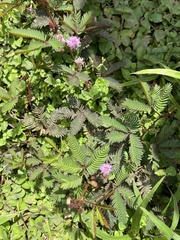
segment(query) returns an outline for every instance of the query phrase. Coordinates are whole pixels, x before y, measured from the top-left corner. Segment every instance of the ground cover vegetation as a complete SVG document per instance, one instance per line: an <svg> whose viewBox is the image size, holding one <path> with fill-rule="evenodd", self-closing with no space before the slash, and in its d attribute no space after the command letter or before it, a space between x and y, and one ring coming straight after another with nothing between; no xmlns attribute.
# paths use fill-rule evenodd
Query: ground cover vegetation
<svg viewBox="0 0 180 240"><path fill-rule="evenodd" d="M180 104L179 86L180 76L180 37L178 33L180 26L180 6L177 0L160 0L156 1L140 0L125 1L113 0L25 0L2 0L0 4L0 150L1 157L0 164L0 212L0 239L37 240L73 239L77 240L94 239L110 240L117 239L144 239L151 240L180 239L179 211L180 191Z"/></svg>

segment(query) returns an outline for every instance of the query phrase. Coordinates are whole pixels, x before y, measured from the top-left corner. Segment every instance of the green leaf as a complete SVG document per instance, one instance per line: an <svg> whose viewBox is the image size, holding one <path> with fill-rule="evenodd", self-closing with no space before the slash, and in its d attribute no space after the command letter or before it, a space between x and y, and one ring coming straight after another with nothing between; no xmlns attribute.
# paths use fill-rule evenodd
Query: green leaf
<svg viewBox="0 0 180 240"><path fill-rule="evenodd" d="M139 100L133 100L126 98L126 100L121 104L126 108L127 108L131 110L146 112L150 113L151 111L151 107L143 103L138 101Z"/></svg>
<svg viewBox="0 0 180 240"><path fill-rule="evenodd" d="M168 83L161 88L161 89L154 90L154 93L152 95L153 102L152 106L156 112L160 113L161 112L162 112L167 105L168 104L170 93L171 95L172 85L169 83ZM155 89L156 89L156 84L154 88Z"/></svg>
<svg viewBox="0 0 180 240"><path fill-rule="evenodd" d="M157 29L157 30L154 31L154 35L157 42L158 42L162 39L164 39L166 35L165 31Z"/></svg>
<svg viewBox="0 0 180 240"><path fill-rule="evenodd" d="M60 150L57 146L56 144L51 138L45 137L44 139L47 143L53 147L55 151L60 152Z"/></svg>
<svg viewBox="0 0 180 240"><path fill-rule="evenodd" d="M16 216L18 214L8 214L4 215L1 215L0 218L0 225L1 225L7 222Z"/></svg>
<svg viewBox="0 0 180 240"><path fill-rule="evenodd" d="M113 196L111 197L113 197L113 201L112 202L113 206L115 209L115 213L118 219L118 221L124 224L126 223L126 209L125 204L117 188L114 192Z"/></svg>
<svg viewBox="0 0 180 240"><path fill-rule="evenodd" d="M56 161L58 160L58 156L56 154L55 156L51 156L41 157L39 158L46 164L51 164Z"/></svg>
<svg viewBox="0 0 180 240"><path fill-rule="evenodd" d="M151 105L151 97L150 90L150 86L145 82L140 81L140 83L142 87L144 93L146 97L148 104Z"/></svg>
<svg viewBox="0 0 180 240"><path fill-rule="evenodd" d="M113 89L118 90L116 91L120 92L122 91L122 87L120 83L118 81L111 77L105 77L103 78L109 82L109 87L111 87Z"/></svg>
<svg viewBox="0 0 180 240"><path fill-rule="evenodd" d="M95 208L93 208L89 214L90 216L89 223L90 221L90 229L94 240L96 237L96 219Z"/></svg>
<svg viewBox="0 0 180 240"><path fill-rule="evenodd" d="M109 145L105 145L99 148L95 149L93 156L92 162L88 168L87 167L88 172L92 175L98 171L101 165L102 164L104 163L107 157L109 150Z"/></svg>
<svg viewBox="0 0 180 240"><path fill-rule="evenodd" d="M159 187L163 181L165 177L164 177L160 179L147 195L140 205L137 209L135 213L132 217L132 224L131 228L133 233L136 235L139 233L140 227L140 223L142 216L143 213L141 207L146 208L151 199L156 191Z"/></svg>
<svg viewBox="0 0 180 240"><path fill-rule="evenodd" d="M9 93L4 89L1 87L0 88L0 98L4 100L9 100L11 97Z"/></svg>
<svg viewBox="0 0 180 240"><path fill-rule="evenodd" d="M75 188L81 185L82 183L82 176L77 175L73 174L75 175L66 175L59 172L53 175L56 180L61 183L61 187L62 189L66 189Z"/></svg>
<svg viewBox="0 0 180 240"><path fill-rule="evenodd" d="M103 124L101 124L105 127L112 127L116 128L116 129L121 131L127 133L129 132L127 128L125 127L127 126L125 126L117 120L113 118L106 116L101 116L100 119L101 120Z"/></svg>
<svg viewBox="0 0 180 240"><path fill-rule="evenodd" d="M143 146L139 137L133 134L130 134L129 140L130 146L129 151L132 162L136 164L137 166L139 165L141 160L142 160L143 152L144 154L143 147Z"/></svg>
<svg viewBox="0 0 180 240"><path fill-rule="evenodd" d="M162 231L163 235L168 239L166 240L171 240L173 236L173 232L172 229L171 229L163 222L154 215L145 209L146 208L141 207L140 208L150 219L160 231L161 233Z"/></svg>
<svg viewBox="0 0 180 240"><path fill-rule="evenodd" d="M162 169L160 169L156 171L155 174L155 175L160 176L165 176L166 174L166 170Z"/></svg>
<svg viewBox="0 0 180 240"><path fill-rule="evenodd" d="M146 74L155 74L167 76L178 79L180 79L180 72L175 70L167 69L145 69L147 70L143 70L132 73L133 74L141 75Z"/></svg>
<svg viewBox="0 0 180 240"><path fill-rule="evenodd" d="M96 112L92 112L88 109L86 107L83 112L85 116L90 123L96 127L100 126L102 123L99 116Z"/></svg>
<svg viewBox="0 0 180 240"><path fill-rule="evenodd" d="M73 120L71 123L70 128L70 132L72 135L76 135L82 128L86 119L86 118L82 111L78 111L77 114L77 115Z"/></svg>
<svg viewBox="0 0 180 240"><path fill-rule="evenodd" d="M138 206L142 203L142 199L141 194L138 188L137 187L136 182L135 184L135 180L133 180L133 190L137 200L136 201Z"/></svg>
<svg viewBox="0 0 180 240"><path fill-rule="evenodd" d="M9 32L9 33L19 37L29 38L39 40L44 42L46 39L44 33L41 32L37 30L29 29L14 29L10 31Z"/></svg>
<svg viewBox="0 0 180 240"><path fill-rule="evenodd" d="M61 51L59 50L63 48L63 43L59 41L59 40L55 38L52 38L48 40L49 45L53 47L52 48L56 51Z"/></svg>
<svg viewBox="0 0 180 240"><path fill-rule="evenodd" d="M59 160L58 161L51 164L51 166L55 167L54 168L59 170L62 171L69 173L73 173L71 174L76 173L82 171L83 168L76 162L75 162L73 158L67 157L65 158L59 158Z"/></svg>
<svg viewBox="0 0 180 240"><path fill-rule="evenodd" d="M154 14L150 14L149 19L151 21L155 23L161 23L163 19L163 18L162 14L156 13L152 13Z"/></svg>
<svg viewBox="0 0 180 240"><path fill-rule="evenodd" d="M67 25L67 27L75 32L76 31L76 27L72 19L68 16L65 16L64 14L63 23L66 27Z"/></svg>
<svg viewBox="0 0 180 240"><path fill-rule="evenodd" d="M73 154L73 156L76 160L78 162L82 164L85 164L86 162L86 157L84 151L84 150L80 145L76 138L74 136L70 135L69 134L68 139L67 137L69 147Z"/></svg>
<svg viewBox="0 0 180 240"><path fill-rule="evenodd" d="M118 236L113 236L108 234L104 231L97 227L96 230L96 236L101 239L104 240L132 240L132 237L127 234L128 235Z"/></svg>
<svg viewBox="0 0 180 240"><path fill-rule="evenodd" d="M41 167L37 167L35 170L34 168L30 174L30 180L34 180L38 178L44 171L44 168L40 166Z"/></svg>
<svg viewBox="0 0 180 240"><path fill-rule="evenodd" d="M98 220L99 220L101 225L107 227L105 228L110 228L109 224L106 219L103 213L100 208L99 209L96 205L97 219Z"/></svg>
<svg viewBox="0 0 180 240"><path fill-rule="evenodd" d="M93 12L91 11L87 11L89 12L84 13L82 17L81 21L78 27L78 28L80 32L83 31L87 24L91 22L94 16L93 17Z"/></svg>
<svg viewBox="0 0 180 240"><path fill-rule="evenodd" d="M24 48L16 50L15 52L16 54L27 53L41 48L46 47L47 47L47 44L44 43L40 41L31 41L29 45L24 47Z"/></svg>
<svg viewBox="0 0 180 240"><path fill-rule="evenodd" d="M83 8L86 2L86 0L73 0L73 5L75 9L75 10L79 10Z"/></svg>
<svg viewBox="0 0 180 240"><path fill-rule="evenodd" d="M132 237L127 234L122 236L115 236L109 235L106 231L102 230L98 227L96 227L96 236L101 239L104 240L132 240ZM86 215L86 219L82 214L83 223L84 222L88 228L89 229L93 228L92 227L90 220L91 217L88 214L88 218Z"/></svg>
<svg viewBox="0 0 180 240"><path fill-rule="evenodd" d="M172 229L170 230L175 230L179 223L179 212L178 203L176 198L172 193L173 204L174 208L173 206L174 211L173 216L172 223L170 228Z"/></svg>
<svg viewBox="0 0 180 240"><path fill-rule="evenodd" d="M109 139L110 143L121 142L127 139L128 135L128 134L122 132L114 131L112 132L111 132L107 134L107 138Z"/></svg>
<svg viewBox="0 0 180 240"><path fill-rule="evenodd" d="M18 100L18 97L15 98L3 104L1 109L2 113L5 113L13 109L16 104Z"/></svg>
<svg viewBox="0 0 180 240"><path fill-rule="evenodd" d="M115 182L117 186L121 184L128 176L129 174L126 170L124 166L122 166L120 171L118 171L115 181Z"/></svg>

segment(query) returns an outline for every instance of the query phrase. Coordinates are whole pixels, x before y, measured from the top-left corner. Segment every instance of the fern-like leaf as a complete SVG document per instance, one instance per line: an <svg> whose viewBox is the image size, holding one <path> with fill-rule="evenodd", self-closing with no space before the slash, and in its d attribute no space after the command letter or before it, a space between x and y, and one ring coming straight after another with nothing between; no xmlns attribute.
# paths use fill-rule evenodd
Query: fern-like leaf
<svg viewBox="0 0 180 240"><path fill-rule="evenodd" d="M66 189L75 188L81 185L82 183L82 178L81 176L73 175L69 177L66 181L66 182L64 181L61 185L62 189Z"/></svg>
<svg viewBox="0 0 180 240"><path fill-rule="evenodd" d="M144 154L143 150L143 146L139 137L133 134L130 134L129 140L130 146L129 151L132 162L136 164L137 167L139 165L141 160L142 160L143 152Z"/></svg>
<svg viewBox="0 0 180 240"><path fill-rule="evenodd" d="M123 200L120 194L118 189L117 188L114 192L113 197L112 195L113 200L112 202L113 206L115 209L115 213L118 219L118 222L120 222L124 224L126 223L126 208Z"/></svg>
<svg viewBox="0 0 180 240"><path fill-rule="evenodd" d="M25 126L27 129L35 129L39 130L42 128L38 128L38 126L36 122L34 117L32 116L28 116L30 115L25 114L24 119L23 118L22 122Z"/></svg>
<svg viewBox="0 0 180 240"><path fill-rule="evenodd" d="M70 75L74 75L74 71L69 67L68 67L65 65L61 65L61 68L63 72L69 74Z"/></svg>
<svg viewBox="0 0 180 240"><path fill-rule="evenodd" d="M116 129L121 131L125 133L128 133L128 130L122 123L115 119L107 116L101 116L100 119L103 123L102 125L105 127L114 127Z"/></svg>
<svg viewBox="0 0 180 240"><path fill-rule="evenodd" d="M82 148L79 144L77 140L74 136L70 135L68 137L68 143L69 147L73 154L73 156L76 160L77 161L83 165L86 163L86 157L84 152Z"/></svg>
<svg viewBox="0 0 180 240"><path fill-rule="evenodd" d="M88 168L87 167L88 172L92 175L98 171L101 165L102 164L104 163L108 155L109 149L109 145L105 145L99 148L95 149L93 156L92 162Z"/></svg>
<svg viewBox="0 0 180 240"><path fill-rule="evenodd" d="M85 110L83 111L85 116L87 119L93 126L98 127L101 125L102 125L101 119L100 118L97 113L93 112L92 113L89 109L85 108L87 109L83 109Z"/></svg>
<svg viewBox="0 0 180 240"><path fill-rule="evenodd" d="M67 27L75 32L76 30L76 26L75 28L74 22L69 16L65 16L64 14L63 23L66 27L67 25Z"/></svg>
<svg viewBox="0 0 180 240"><path fill-rule="evenodd" d="M147 83L148 82L144 82L140 81L140 83L142 87L144 93L146 97L147 101L149 105L150 106L151 106L151 102L152 102L151 98L150 87Z"/></svg>
<svg viewBox="0 0 180 240"><path fill-rule="evenodd" d="M39 16L35 18L37 19L34 19L33 23L31 25L32 28L41 28L49 25L49 17L42 15L44 16Z"/></svg>
<svg viewBox="0 0 180 240"><path fill-rule="evenodd" d="M108 80L109 84L109 88L110 87L118 91L119 92L120 92L122 91L122 87L120 83L118 81L111 77L104 77L105 80Z"/></svg>
<svg viewBox="0 0 180 240"><path fill-rule="evenodd" d="M126 187L122 186L118 188L119 192L123 198L126 204L128 204L128 206L132 208L132 206L133 208L135 203L136 197L134 195L133 191L130 189Z"/></svg>
<svg viewBox="0 0 180 240"><path fill-rule="evenodd" d="M114 153L116 154L109 155L113 165L113 173L116 175L119 171L122 159L123 159L123 143L122 146L118 149L119 150Z"/></svg>
<svg viewBox="0 0 180 240"><path fill-rule="evenodd" d="M169 148L180 149L180 143L179 139L171 139L166 141L165 141L158 145L158 147L166 149Z"/></svg>
<svg viewBox="0 0 180 240"><path fill-rule="evenodd" d="M136 113L132 112L130 112L126 114L123 116L123 122L128 128L134 132L135 132L139 129L140 125L140 121L139 117Z"/></svg>
<svg viewBox="0 0 180 240"><path fill-rule="evenodd" d="M12 96L16 96L17 95L21 92L25 90L26 88L27 87L25 82L23 81L19 81L19 79L15 78L11 83L9 90L9 94Z"/></svg>
<svg viewBox="0 0 180 240"><path fill-rule="evenodd" d="M59 41L59 40L55 38L52 38L48 40L48 44L56 51L61 51L59 50L63 48L63 43Z"/></svg>
<svg viewBox="0 0 180 240"><path fill-rule="evenodd" d="M86 118L82 111L78 111L76 116L71 123L70 128L70 133L73 135L75 135L81 130L86 119Z"/></svg>
<svg viewBox="0 0 180 240"><path fill-rule="evenodd" d="M39 167L32 169L30 173L29 172L29 176L30 180L34 180L40 177L41 175L42 173L43 175L44 169L42 166L39 166Z"/></svg>
<svg viewBox="0 0 180 240"><path fill-rule="evenodd" d="M49 46L48 45L41 41L31 41L29 45L24 47L24 48L16 50L16 52L15 50L16 54L27 53L41 48L45 47Z"/></svg>
<svg viewBox="0 0 180 240"><path fill-rule="evenodd" d="M78 175L66 175L59 172L58 174L53 175L56 180L61 183L61 187L62 189L66 189L75 188L81 185L82 183L82 177Z"/></svg>
<svg viewBox="0 0 180 240"><path fill-rule="evenodd" d="M26 165L28 166L32 166L30 167L35 166L36 166L40 164L41 164L41 162L38 158L34 157L31 157L26 159Z"/></svg>
<svg viewBox="0 0 180 240"><path fill-rule="evenodd" d="M55 181L52 177L52 175L51 177L47 171L43 176L42 182L43 180L43 186L45 186L47 188L52 188L54 185L54 181Z"/></svg>
<svg viewBox="0 0 180 240"><path fill-rule="evenodd" d="M161 90L161 92L159 96L158 97L157 99L156 97L154 104L153 102L153 107L155 111L159 113L162 112L167 105L169 98L172 88L172 85L169 83L167 83Z"/></svg>
<svg viewBox="0 0 180 240"><path fill-rule="evenodd" d="M40 157L40 159L44 162L42 163L48 164L52 164L50 163L54 162L58 160L58 156L57 155L53 156L55 155L52 156L51 155L47 156Z"/></svg>
<svg viewBox="0 0 180 240"><path fill-rule="evenodd" d="M29 29L14 29L9 32L9 33L18 37L20 37L34 39L41 41L45 42L44 41L46 40L45 35L41 32L37 30Z"/></svg>
<svg viewBox="0 0 180 240"><path fill-rule="evenodd" d="M121 142L123 142L128 136L128 134L121 132L115 131L113 131L107 134L107 138L109 139L110 143Z"/></svg>
<svg viewBox="0 0 180 240"><path fill-rule="evenodd" d="M68 130L66 128L62 128L60 127L56 124L52 124L52 125L48 127L48 128L45 132L45 133L50 135L51 136L58 138L60 138L67 134Z"/></svg>
<svg viewBox="0 0 180 240"><path fill-rule="evenodd" d="M71 118L73 118L75 115L74 111L69 109L69 108L62 107L62 108L55 109L50 115L49 120L48 118L48 123L51 124L51 123L55 123L59 120Z"/></svg>
<svg viewBox="0 0 180 240"><path fill-rule="evenodd" d="M6 90L1 87L0 88L0 98L3 100L10 100L11 96L10 95Z"/></svg>
<svg viewBox="0 0 180 240"><path fill-rule="evenodd" d="M57 162L55 162L50 165L54 167L54 168L59 170L62 171L73 174L73 173L77 173L83 170L82 169L82 168L79 163L73 160L75 159L68 157L62 159L61 157Z"/></svg>
<svg viewBox="0 0 180 240"><path fill-rule="evenodd" d="M2 113L5 113L13 109L16 104L18 101L18 97L15 98L3 104L1 109Z"/></svg>
<svg viewBox="0 0 180 240"><path fill-rule="evenodd" d="M73 0L73 5L76 10L81 10L84 6L86 2L86 0Z"/></svg>
<svg viewBox="0 0 180 240"><path fill-rule="evenodd" d="M178 159L179 154L180 156L180 141L177 139L169 139L171 140L167 140L159 144L158 145L158 151L159 151L165 156L168 158L176 158Z"/></svg>
<svg viewBox="0 0 180 240"><path fill-rule="evenodd" d="M78 27L79 28L79 32L85 31L84 30L85 28L87 24L88 24L92 21L93 17L93 12L91 11L87 11L89 12L84 13L81 19L80 23Z"/></svg>
<svg viewBox="0 0 180 240"><path fill-rule="evenodd" d="M118 186L127 178L129 174L125 168L126 167L122 166L120 171L118 172L115 180L116 186Z"/></svg>
<svg viewBox="0 0 180 240"><path fill-rule="evenodd" d="M125 98L127 99L121 104L126 108L127 108L131 110L146 112L150 113L151 111L151 107L143 103L138 101L139 100L133 100L129 99Z"/></svg>
<svg viewBox="0 0 180 240"><path fill-rule="evenodd" d="M46 137L44 139L48 144L52 146L55 151L60 152L60 150L56 144L53 140L53 139Z"/></svg>

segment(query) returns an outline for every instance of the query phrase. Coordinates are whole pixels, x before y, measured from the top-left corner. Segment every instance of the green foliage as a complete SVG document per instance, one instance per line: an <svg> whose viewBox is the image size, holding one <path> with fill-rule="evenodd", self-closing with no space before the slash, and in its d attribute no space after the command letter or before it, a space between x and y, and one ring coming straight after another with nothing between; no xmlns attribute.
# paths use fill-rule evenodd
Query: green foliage
<svg viewBox="0 0 180 240"><path fill-rule="evenodd" d="M119 189L116 189L113 195L113 202L112 200L113 205L115 208L116 209L115 212L118 217L118 221L123 223L124 225L126 222L126 210L124 205L123 200L118 190Z"/></svg>
<svg viewBox="0 0 180 240"><path fill-rule="evenodd" d="M46 40L44 34L41 32L36 30L30 29L13 29L15 30L11 30L9 33L19 37L28 38L42 41L43 43Z"/></svg>
<svg viewBox="0 0 180 240"><path fill-rule="evenodd" d="M143 150L143 146L140 140L140 138L133 134L131 134L129 140L130 145L129 152L133 163L135 163L137 165L141 164L140 163L141 158L142 160Z"/></svg>
<svg viewBox="0 0 180 240"><path fill-rule="evenodd" d="M67 175L59 173L56 175L54 175L54 176L57 181L61 183L61 188L63 189L67 189L76 188L82 184L82 177L77 175Z"/></svg>
<svg viewBox="0 0 180 240"><path fill-rule="evenodd" d="M92 161L90 165L89 165L87 169L89 173L90 174L92 175L100 168L101 164L105 162L108 154L109 149L109 145L104 145L104 146L97 148L94 152L92 157Z"/></svg>
<svg viewBox="0 0 180 240"><path fill-rule="evenodd" d="M178 33L180 12L176 1L133 1L87 0L13 1L0 2L0 78L0 157L1 184L0 205L1 214L0 223L0 239L78 239L164 239L179 239L179 185L180 181L179 170L180 149L179 132L180 107L179 84L179 41ZM81 45L70 49L67 39L71 36L78 36Z"/></svg>

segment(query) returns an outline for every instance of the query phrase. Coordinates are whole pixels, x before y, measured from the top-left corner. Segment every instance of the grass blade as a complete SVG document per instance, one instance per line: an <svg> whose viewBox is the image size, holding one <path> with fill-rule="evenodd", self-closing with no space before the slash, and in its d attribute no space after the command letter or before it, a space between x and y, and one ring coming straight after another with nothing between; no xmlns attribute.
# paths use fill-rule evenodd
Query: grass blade
<svg viewBox="0 0 180 240"><path fill-rule="evenodd" d="M171 240L173 236L173 232L172 229L171 229L163 222L151 213L144 208L142 206L141 209L150 219L157 227L167 239L167 240Z"/></svg>
<svg viewBox="0 0 180 240"><path fill-rule="evenodd" d="M133 74L139 75L148 74L155 74L167 76L178 79L180 79L180 72L175 70L168 69L164 69L158 68L160 69L147 69L139 71L132 73Z"/></svg>
<svg viewBox="0 0 180 240"><path fill-rule="evenodd" d="M171 230L175 230L179 222L179 213L178 204L175 196L172 194L172 196L174 208L173 218L171 226Z"/></svg>
<svg viewBox="0 0 180 240"><path fill-rule="evenodd" d="M140 205L137 209L135 213L132 218L132 228L131 226L132 231L135 235L139 233L140 225L141 218L143 213L141 207L146 208L147 206L147 205L153 196L156 191L163 181L165 177L164 177L160 179L147 195Z"/></svg>

